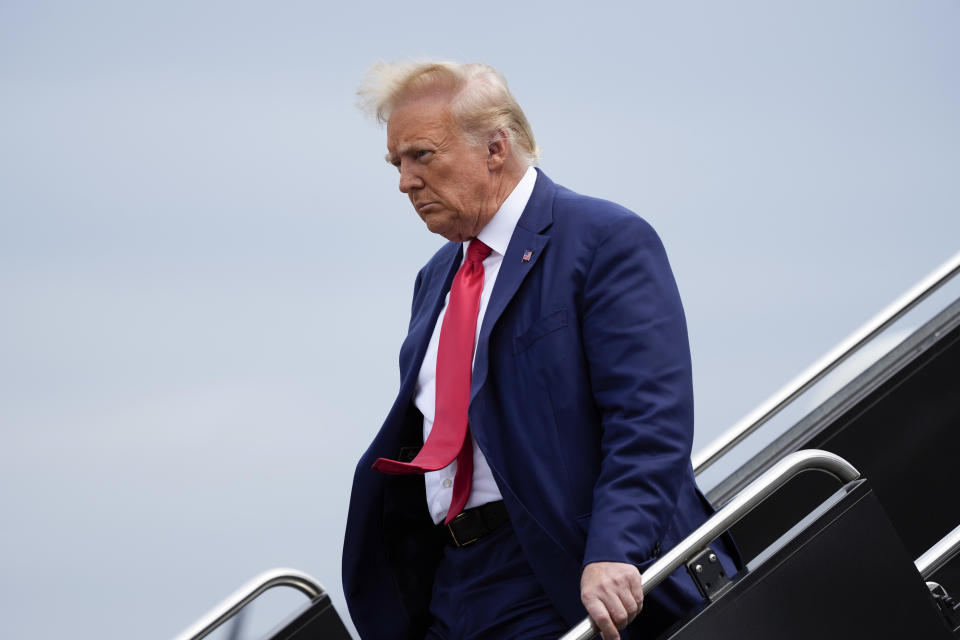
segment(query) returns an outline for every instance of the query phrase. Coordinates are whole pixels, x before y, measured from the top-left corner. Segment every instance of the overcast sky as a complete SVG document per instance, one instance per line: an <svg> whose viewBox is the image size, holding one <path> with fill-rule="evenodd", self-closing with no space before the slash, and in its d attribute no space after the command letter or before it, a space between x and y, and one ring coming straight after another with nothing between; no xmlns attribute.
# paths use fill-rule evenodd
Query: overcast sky
<svg viewBox="0 0 960 640"><path fill-rule="evenodd" d="M0 594L0 638L167 639L260 569L288 564L317 576L344 611L338 570L352 466L379 426L397 388L397 352L405 330L414 275L443 240L428 233L397 188L397 173L383 161L385 132L354 109L354 90L375 60L420 57L489 62L505 73L544 150L542 168L557 183L626 205L649 220L664 239L687 310L695 372L697 447L701 447L960 248L960 81L960 4L953 0L882 1L386 3L0 0Z"/></svg>

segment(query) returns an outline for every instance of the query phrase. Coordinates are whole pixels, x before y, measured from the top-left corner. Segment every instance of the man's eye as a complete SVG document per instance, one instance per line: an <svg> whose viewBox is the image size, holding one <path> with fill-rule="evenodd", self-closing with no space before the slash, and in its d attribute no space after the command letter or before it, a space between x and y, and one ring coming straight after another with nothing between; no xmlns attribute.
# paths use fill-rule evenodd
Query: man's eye
<svg viewBox="0 0 960 640"><path fill-rule="evenodd" d="M419 150L415 153L415 157L419 160L421 160L427 158L432 152L429 150Z"/></svg>

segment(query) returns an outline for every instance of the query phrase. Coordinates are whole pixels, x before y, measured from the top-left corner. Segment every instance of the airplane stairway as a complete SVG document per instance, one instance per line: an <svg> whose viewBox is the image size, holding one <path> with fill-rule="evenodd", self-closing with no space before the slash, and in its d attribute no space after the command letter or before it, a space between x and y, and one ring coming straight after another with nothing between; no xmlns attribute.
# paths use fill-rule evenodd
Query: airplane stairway
<svg viewBox="0 0 960 640"><path fill-rule="evenodd" d="M780 640L847 640L853 638L892 638L955 639L955 634L897 535L867 480L862 479L847 484L763 553L764 559L696 614L663 636L663 640L757 640L773 638Z"/></svg>
<svg viewBox="0 0 960 640"><path fill-rule="evenodd" d="M947 598L937 599L923 579L960 552L960 526L915 564L910 559L868 483L851 464L827 451L807 450L788 455L741 490L729 503L646 570L642 580L648 593L676 569L684 566L701 586L709 602L662 635L660 640L758 640L775 637L787 640L815 637L821 640L857 638L927 638L931 640L960 638L960 606ZM806 471L820 471L842 486L752 561L747 570L730 579L710 568L710 543L737 522ZM264 640L349 640L349 636L323 589L308 575L282 568L258 576L225 600L174 640L199 640L207 636L267 589L277 586L291 586L305 593L310 600ZM587 640L596 637L597 629L587 617L560 640Z"/></svg>
<svg viewBox="0 0 960 640"><path fill-rule="evenodd" d="M642 577L647 593L674 570L684 566L701 582L708 602L661 636L659 640L839 638L960 638L960 503L955 496L960 446L960 298L950 304L786 431L767 438L767 444L713 485L707 496L721 509L702 526L648 568ZM696 456L693 463L698 476L732 450L849 357L960 272L960 252ZM293 586L310 599L264 640L349 640L349 635L322 588L310 577L293 570L275 570L258 576L174 640L201 640L264 591L274 586ZM748 567L732 578L712 571L709 543L730 529ZM588 640L598 633L588 617L560 640Z"/></svg>
<svg viewBox="0 0 960 640"><path fill-rule="evenodd" d="M709 602L660 636L660 640L759 640L774 637L785 640L846 640L852 638L922 638L950 640L960 637L960 625L954 625L952 601L936 598L924 578L960 552L960 526L915 564L908 554L866 479L850 463L826 451L806 450L787 455L747 485L702 526L645 571L642 580L648 593L672 570L685 566ZM795 483L813 474L841 486L751 561L745 570L730 579L709 570L709 542ZM596 637L596 628L587 617L560 640L587 640Z"/></svg>
<svg viewBox="0 0 960 640"><path fill-rule="evenodd" d="M960 522L960 500L956 499L960 452L960 300L955 300L908 337L713 487L707 494L713 504L723 504L750 482L789 452L811 448L830 451L851 462L866 476L907 551L916 558ZM731 531L746 560L752 558L795 523L795 513L813 508L835 489L822 477L811 474L800 478L735 525ZM940 569L934 577L960 592L960 557ZM698 474L707 469L702 461L697 467ZM955 256L953 274L960 262Z"/></svg>

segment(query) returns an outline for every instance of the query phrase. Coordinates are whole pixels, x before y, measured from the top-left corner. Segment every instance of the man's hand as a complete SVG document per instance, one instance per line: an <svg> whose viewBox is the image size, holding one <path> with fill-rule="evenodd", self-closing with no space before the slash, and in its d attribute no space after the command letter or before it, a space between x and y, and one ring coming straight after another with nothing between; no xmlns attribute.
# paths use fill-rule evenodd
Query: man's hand
<svg viewBox="0 0 960 640"><path fill-rule="evenodd" d="M603 640L619 640L619 631L635 618L642 608L643 596L640 571L634 565L616 562L595 562L586 565L581 576L581 599L589 615L600 629Z"/></svg>

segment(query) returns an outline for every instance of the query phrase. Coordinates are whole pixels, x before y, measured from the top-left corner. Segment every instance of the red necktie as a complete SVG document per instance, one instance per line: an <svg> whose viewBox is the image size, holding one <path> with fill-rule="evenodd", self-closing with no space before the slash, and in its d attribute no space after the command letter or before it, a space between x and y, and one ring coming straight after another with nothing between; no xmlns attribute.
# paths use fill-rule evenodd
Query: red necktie
<svg viewBox="0 0 960 640"><path fill-rule="evenodd" d="M395 474L411 474L442 469L456 459L458 464L454 482L452 500L445 522L448 523L461 512L470 494L473 468L472 441L468 431L468 415L476 327L484 276L483 261L492 250L476 238L468 246L466 259L454 278L440 333L436 369L436 390L435 419L431 432L418 455L409 464L380 457L374 464L373 469L380 472Z"/></svg>

